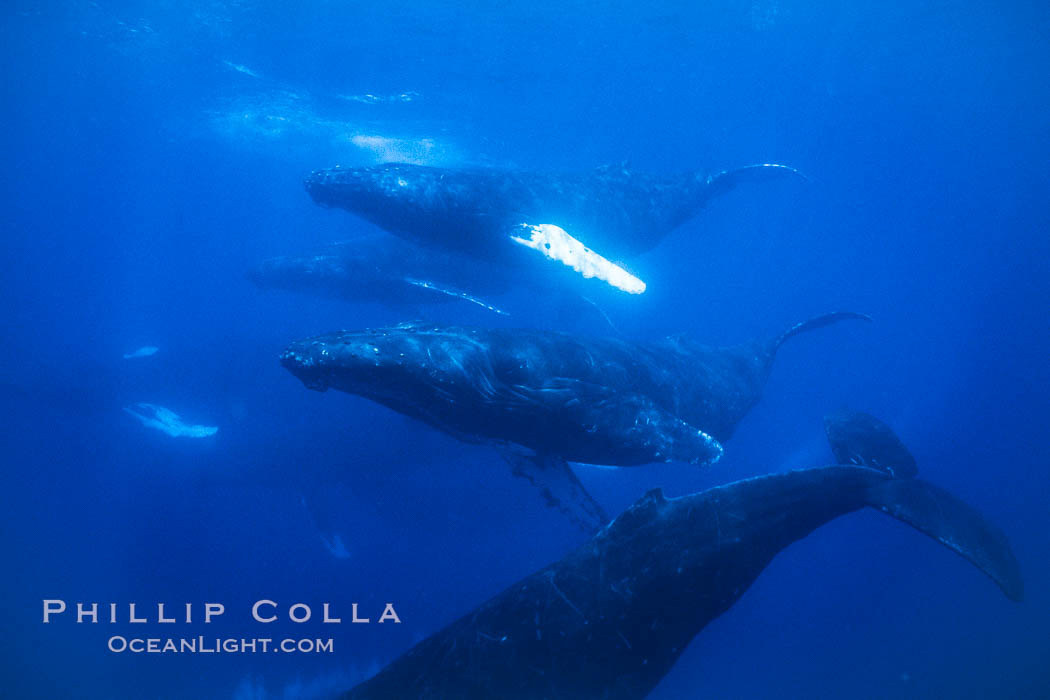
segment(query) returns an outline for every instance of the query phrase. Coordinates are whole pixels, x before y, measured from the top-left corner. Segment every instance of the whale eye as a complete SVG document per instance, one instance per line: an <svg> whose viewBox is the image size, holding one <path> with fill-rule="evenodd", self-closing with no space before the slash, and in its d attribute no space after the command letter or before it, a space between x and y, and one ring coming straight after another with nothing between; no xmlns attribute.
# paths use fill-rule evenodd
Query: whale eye
<svg viewBox="0 0 1050 700"><path fill-rule="evenodd" d="M397 183L400 187L406 187L408 183L407 182L407 181L402 178L398 178Z"/></svg>

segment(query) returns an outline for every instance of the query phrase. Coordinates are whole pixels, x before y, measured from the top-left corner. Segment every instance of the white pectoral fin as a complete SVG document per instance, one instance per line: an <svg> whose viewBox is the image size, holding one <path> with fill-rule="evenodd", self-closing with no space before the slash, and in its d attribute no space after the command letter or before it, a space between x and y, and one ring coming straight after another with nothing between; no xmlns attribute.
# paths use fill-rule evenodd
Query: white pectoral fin
<svg viewBox="0 0 1050 700"><path fill-rule="evenodd" d="M179 416L169 409L148 403L139 403L127 406L123 410L139 420L144 426L153 428L173 437L185 437L200 438L209 437L217 433L219 427L185 424Z"/></svg>
<svg viewBox="0 0 1050 700"><path fill-rule="evenodd" d="M576 271L586 278L597 278L620 290L633 294L641 294L646 290L646 284L623 268L588 248L581 242L556 225L548 224L533 225L521 224L521 235L511 235L512 241L537 251L549 259L560 262Z"/></svg>
<svg viewBox="0 0 1050 700"><path fill-rule="evenodd" d="M500 315L510 315L506 311L494 306L479 298L458 290L442 286L433 282L412 278L404 278L407 284L439 294L469 302Z"/></svg>

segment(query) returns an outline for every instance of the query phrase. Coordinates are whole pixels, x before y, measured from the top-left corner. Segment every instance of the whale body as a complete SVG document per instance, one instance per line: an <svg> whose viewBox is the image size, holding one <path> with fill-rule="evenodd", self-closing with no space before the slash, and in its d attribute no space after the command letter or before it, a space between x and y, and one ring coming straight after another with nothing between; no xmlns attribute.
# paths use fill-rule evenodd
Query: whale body
<svg viewBox="0 0 1050 700"><path fill-rule="evenodd" d="M514 282L505 276L486 274L473 260L453 253L422 248L388 235L381 234L363 236L327 246L312 254L269 258L250 270L247 277L259 287L302 292L339 300L379 303L394 307L457 301L473 304L499 314L506 314L488 299L508 292Z"/></svg>
<svg viewBox="0 0 1050 700"><path fill-rule="evenodd" d="M537 293L543 293L543 306L548 316L565 317L578 329L581 319L591 321L596 328L607 329L613 324L592 295L585 296L586 284L584 280L567 279L555 289L550 289L549 271L481 265L475 259L450 251L422 247L380 232L362 235L318 248L304 254L271 257L252 267L246 275L258 288L284 290L344 301L378 303L405 315L430 318L433 306L458 304L504 316L515 315L513 299L506 296L515 289L528 290L517 307L531 310Z"/></svg>
<svg viewBox="0 0 1050 700"><path fill-rule="evenodd" d="M318 205L343 208L396 235L422 244L454 250L501 265L531 264L538 256L566 265L586 277L594 277L628 293L642 293L646 285L617 262L654 248L667 234L691 218L713 198L746 181L775 179L787 176L803 177L798 171L783 165L761 164L713 174L693 173L665 176L636 172L624 167L602 167L590 172L565 174L491 169L454 169L397 163L359 168L337 168L315 171L305 180L306 189Z"/></svg>
<svg viewBox="0 0 1050 700"><path fill-rule="evenodd" d="M415 646L374 676L342 696L346 700L373 700L403 698L454 700L572 698L583 700L639 700L647 696L672 667L694 636L735 603L781 550L831 520L869 506L908 523L963 556L993 579L1011 600L1023 599L1022 576L1006 536L974 509L934 484L865 466L837 465L751 478L684 497L667 500L658 489L651 491L585 544L561 560L525 578ZM864 436L853 435L852 452L864 453Z"/></svg>
<svg viewBox="0 0 1050 700"><path fill-rule="evenodd" d="M412 324L374 330L329 333L293 343L283 352L280 362L310 389L322 391L332 388L366 397L468 442L489 443L512 448L504 451L515 472L542 487L551 503L575 511L570 517L589 530L605 519L571 474L567 461L622 467L670 461L704 464L717 461L740 419L757 403L779 347L794 335L846 319L871 319L852 312L834 312L800 323L775 338L728 347L709 347L681 337L643 343L538 330L500 329ZM577 503L587 514L566 504Z"/></svg>

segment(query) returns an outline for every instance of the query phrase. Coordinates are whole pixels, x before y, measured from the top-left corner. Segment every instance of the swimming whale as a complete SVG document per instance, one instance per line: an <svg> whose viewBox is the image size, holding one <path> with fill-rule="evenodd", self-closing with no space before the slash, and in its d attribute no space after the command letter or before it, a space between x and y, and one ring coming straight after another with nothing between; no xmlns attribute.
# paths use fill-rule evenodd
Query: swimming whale
<svg viewBox="0 0 1050 700"><path fill-rule="evenodd" d="M306 189L318 205L343 208L396 235L429 246L455 250L503 267L530 264L537 256L566 265L585 277L599 279L622 291L637 294L644 292L646 284L616 261L653 249L668 233L697 214L707 202L743 182L802 176L796 169L776 164L759 164L712 174L694 172L670 176L634 172L625 166L600 168L585 173L563 174L490 169L454 169L398 163L358 168L337 168L315 171L305 180Z"/></svg>
<svg viewBox="0 0 1050 700"><path fill-rule="evenodd" d="M468 303L505 316L505 311L488 300L511 290L511 280L504 275L486 274L474 260L451 252L425 249L389 235L379 234L358 237L327 246L310 255L282 256L267 259L249 271L248 278L259 287L302 292L340 300L377 303L397 307L457 301Z"/></svg>
<svg viewBox="0 0 1050 700"><path fill-rule="evenodd" d="M716 461L739 421L758 401L778 350L790 337L846 319L871 320L865 315L845 311L827 314L798 324L773 339L757 340L731 347L709 347L679 336L646 343L545 331L410 324L374 330L335 332L294 342L281 355L281 363L311 389L322 391L332 388L366 397L468 442L505 446L504 455L515 473L540 487L546 498L584 529L593 532L606 518L573 475L567 461L622 467L673 461L704 464Z"/></svg>
<svg viewBox="0 0 1050 700"><path fill-rule="evenodd" d="M429 319L432 305L459 304L503 316L513 315L513 301L504 297L514 289L545 290L544 308L548 322L553 317L566 319L577 329L583 321L599 329L615 328L594 295L586 296L577 280L566 280L554 290L549 289L549 276L535 273L530 269L507 270L488 265L479 265L477 260L452 251L425 248L380 232L358 236L319 248L308 254L272 257L251 268L246 277L260 288L285 290L344 301L377 303L402 312ZM517 297L528 305L534 306L532 293Z"/></svg>
<svg viewBox="0 0 1050 700"><path fill-rule="evenodd" d="M646 697L671 668L689 643L706 625L731 607L782 549L842 515L870 507L906 522L964 557L988 575L1012 601L1023 599L1023 580L1006 536L975 509L933 484L869 466L849 464L807 469L747 479L679 498L667 499L657 488L647 494L585 544L561 560L525 578L415 646L371 678L343 695L344 700L370 700L402 698L455 700L569 698L584 700L636 700ZM868 448L864 434L853 432L847 445L837 446L865 459Z"/></svg>

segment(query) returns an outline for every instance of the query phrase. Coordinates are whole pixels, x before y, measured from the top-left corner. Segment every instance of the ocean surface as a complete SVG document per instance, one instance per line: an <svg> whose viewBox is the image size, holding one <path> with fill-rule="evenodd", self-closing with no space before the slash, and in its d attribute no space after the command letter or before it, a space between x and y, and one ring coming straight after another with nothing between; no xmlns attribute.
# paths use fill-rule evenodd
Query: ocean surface
<svg viewBox="0 0 1050 700"><path fill-rule="evenodd" d="M717 345L771 336L816 313L846 308L872 315L872 324L844 324L793 340L779 355L761 403L745 418L715 466L668 464L629 469L577 468L580 479L610 513L618 513L655 485L676 496L757 474L830 463L820 418L843 406L870 412L891 424L916 457L922 475L979 508L1009 535L1025 576L1026 601L1013 604L963 559L873 510L838 519L781 553L734 607L700 633L651 698L1050 698L1050 205L1050 11L1045 3L746 0L709 2L144 2L9 0L0 11L2 78L0 281L1 569L0 698L272 699L330 697L366 678L415 643L585 540L514 476L491 447L470 446L359 397L307 391L277 360L288 342L325 331L415 320L573 330L577 322L534 288L510 292L507 319L466 303L393 308L258 288L246 276L264 257L299 254L377 230L346 212L317 207L302 182L314 169L388 162L566 171L616 164L659 174L784 162L808 174L809 183L749 183L722 197L630 265L646 274L647 294L612 301L603 309L622 336L640 340L680 333ZM107 651L110 636L332 637L333 652L306 654L132 654ZM121 623L77 624L71 611L43 625L42 602L121 603ZM155 618L157 602L194 605L194 624L128 624L129 601ZM260 626L247 611L260 598L278 602L279 621ZM292 603L310 604L315 618L299 625L286 618ZM207 626L200 622L205 602L225 603L227 613ZM375 624L387 602L394 603L402 624ZM327 601L341 626L317 621ZM353 602L372 624L349 624ZM179 433L158 407L181 417Z"/></svg>

